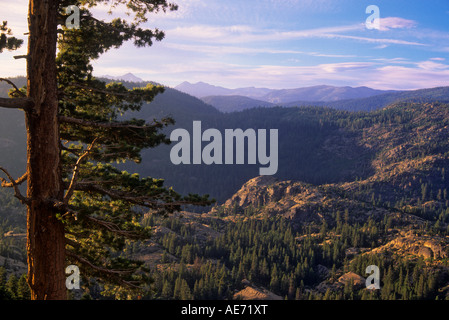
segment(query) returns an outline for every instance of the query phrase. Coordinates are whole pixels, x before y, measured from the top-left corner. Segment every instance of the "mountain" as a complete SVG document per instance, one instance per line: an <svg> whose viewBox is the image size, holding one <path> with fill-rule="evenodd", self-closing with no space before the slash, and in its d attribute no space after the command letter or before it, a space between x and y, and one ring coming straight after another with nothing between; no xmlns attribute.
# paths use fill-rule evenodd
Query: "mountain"
<svg viewBox="0 0 449 320"><path fill-rule="evenodd" d="M350 99L365 98L381 94L387 91L377 90L365 87L359 87L355 88L351 87L338 87L322 85L321 86L317 86L293 89L275 90L260 98L275 104L281 104L296 101L320 101L326 102Z"/></svg>
<svg viewBox="0 0 449 320"><path fill-rule="evenodd" d="M242 96L250 98L257 99L273 91L272 89L265 88L245 87L247 88L230 89L218 86L211 85L203 82L198 82L194 84L186 81L173 88L185 93L189 94L198 98L202 98L210 96Z"/></svg>
<svg viewBox="0 0 449 320"><path fill-rule="evenodd" d="M0 108L0 166L7 168L10 173L15 176L20 176L25 172L26 166L26 131L24 117L24 112L21 110ZM11 87L8 83L0 81L0 97L8 97L8 93ZM13 78L7 78L10 80L19 88L26 86L26 77L15 77Z"/></svg>
<svg viewBox="0 0 449 320"><path fill-rule="evenodd" d="M145 82L144 80L136 76L131 73L128 73L121 76L114 76L106 75L101 77L104 78L105 78L118 81L125 81L129 82L140 83Z"/></svg>
<svg viewBox="0 0 449 320"><path fill-rule="evenodd" d="M445 101L449 101L449 87L438 87L434 88L404 91L391 92L365 98L344 100L322 103L322 105L331 108L354 111L369 111L383 108L395 103L401 102L402 101L417 102ZM299 103L290 103L285 106L302 105Z"/></svg>
<svg viewBox="0 0 449 320"><path fill-rule="evenodd" d="M211 105L217 109L222 112L234 112L252 108L257 107L271 107L275 105L272 103L243 96L233 95L227 96L209 96L201 98L201 100L210 105Z"/></svg>
<svg viewBox="0 0 449 320"><path fill-rule="evenodd" d="M336 183L312 184L296 180L285 180L267 176L257 176L247 181L223 203L202 214L188 212L163 220L149 214L144 221L155 229L155 236L150 244L134 251L156 271L157 279L167 279L157 284L156 295L162 299L178 294L166 288L176 288L182 280L191 289L188 294L194 299L221 299L358 300L440 300L449 298L449 268L447 262L449 255L449 199L447 182L449 165L449 104L436 103L401 103L370 113L339 113L333 109L329 114L319 114L325 127L332 118L340 124L340 130L354 133L344 137L328 137L322 146L335 155L346 155L353 145L361 145L374 152L367 163L372 169L368 174ZM322 149L308 149L310 153L321 153ZM377 284L377 290L366 289ZM221 281L207 281L211 277Z"/></svg>
<svg viewBox="0 0 449 320"><path fill-rule="evenodd" d="M193 84L186 81L173 88L175 89L193 96L199 98L207 96L220 95L228 95L232 94L232 90L225 88L208 84L203 82L200 82Z"/></svg>
<svg viewBox="0 0 449 320"><path fill-rule="evenodd" d="M203 82L199 82L194 84L188 82L184 82L174 88L199 98L211 96L242 96L275 104L281 104L296 101L333 101L349 99L364 98L386 93L392 91L387 91L377 90L366 87L359 87L355 88L349 87L337 87L325 85L291 89L278 89L258 88L252 87L232 89L211 85Z"/></svg>
<svg viewBox="0 0 449 320"><path fill-rule="evenodd" d="M302 180L282 182L274 177L258 177L245 183L243 187L224 203L224 206L241 212L248 206L259 207L268 214L277 215L281 214L294 220L298 213L305 214L306 218L320 220L319 215L325 211L326 203L332 203L332 198L340 198L346 201L357 200L364 207L368 204L384 203L384 208L393 208L427 218L443 208L449 207L449 188L447 183L449 164L449 105L441 103L401 103L375 112L349 115L342 114L334 120L342 123L341 130L353 132L352 135L328 136L321 147L309 152L320 153L325 149L335 156L346 155L347 159L364 156L352 149L351 145L363 146L366 154L370 154L365 163L371 169L363 173L363 166L357 167L358 177L354 179L349 177L345 181L330 183L306 183ZM300 194L305 196L300 200L281 202L280 198ZM365 218L352 207L351 212L355 218ZM291 212L292 208L299 209ZM332 207L339 206L333 203Z"/></svg>
<svg viewBox="0 0 449 320"><path fill-rule="evenodd" d="M356 111L370 111L384 108L389 105L403 101L416 102L445 101L449 101L449 87L441 87L402 91L384 90L377 90L366 87L338 87L325 85L293 89L288 89L278 90L262 88L251 88L229 89L213 86L203 83L192 84L185 82L177 87L179 90L200 98L207 103L215 107L222 112L229 112L240 111L251 108L276 106L291 107L307 107L311 106L322 107L326 107L343 110Z"/></svg>

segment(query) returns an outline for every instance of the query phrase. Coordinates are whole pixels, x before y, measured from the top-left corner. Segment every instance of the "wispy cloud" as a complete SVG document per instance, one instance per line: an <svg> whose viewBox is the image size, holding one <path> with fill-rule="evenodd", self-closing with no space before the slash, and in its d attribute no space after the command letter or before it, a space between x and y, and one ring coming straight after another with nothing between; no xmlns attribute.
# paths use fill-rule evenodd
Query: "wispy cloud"
<svg viewBox="0 0 449 320"><path fill-rule="evenodd" d="M420 46L427 46L427 44L422 43L418 42L398 39L384 38L366 37L349 35L331 34L322 35L323 37L345 39L354 40L363 42L374 43L383 45L392 44L399 45Z"/></svg>
<svg viewBox="0 0 449 320"><path fill-rule="evenodd" d="M393 89L402 90L426 88L442 86L447 86L447 81L449 78L449 65L444 68L429 68L425 66L428 64L422 64L416 67L394 66L387 66L381 67L373 71L371 75L363 84L364 85L380 89Z"/></svg>
<svg viewBox="0 0 449 320"><path fill-rule="evenodd" d="M392 29L409 29L417 26L417 22L413 20L410 20L398 17L388 17L384 18L380 18L379 29L381 31L388 31Z"/></svg>
<svg viewBox="0 0 449 320"><path fill-rule="evenodd" d="M164 46L170 49L184 51L188 51L197 54L205 54L213 56L226 55L230 54L241 55L268 54L273 55L277 54L296 55L301 55L317 57L332 58L356 58L358 55L350 54L338 54L318 52L310 51L311 52L289 49L281 49L266 47L249 47L229 45L222 45L190 44L168 43Z"/></svg>
<svg viewBox="0 0 449 320"><path fill-rule="evenodd" d="M207 25L195 25L187 27L179 27L166 31L169 38L188 40L189 41L215 43L247 43L277 41L286 41L298 39L317 38L338 39L353 40L384 45L400 45L425 46L426 44L420 42L401 39L389 38L377 38L373 33L371 37L346 34L352 31L359 33L365 31L365 27L363 23L331 27L289 31L283 31L268 29L263 30L245 25L237 25L220 27ZM396 24L390 21L387 28L386 24L383 30L394 28L399 28L400 23Z"/></svg>

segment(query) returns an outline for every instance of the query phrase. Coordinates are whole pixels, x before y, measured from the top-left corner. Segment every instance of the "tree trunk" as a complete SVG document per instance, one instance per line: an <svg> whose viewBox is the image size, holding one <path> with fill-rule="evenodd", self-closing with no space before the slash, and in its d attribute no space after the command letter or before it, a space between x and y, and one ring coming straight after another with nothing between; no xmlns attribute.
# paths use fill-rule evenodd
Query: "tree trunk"
<svg viewBox="0 0 449 320"><path fill-rule="evenodd" d="M65 238L63 224L56 218L56 211L50 203L51 198L62 200L64 190L62 186L60 160L57 84L55 59L56 55L58 0L29 0L29 31L27 77L28 97L34 101L34 109L26 112L27 140L27 171L28 175L27 196L31 201L27 208L27 242L28 282L30 286L32 299L44 300L58 300L67 298L65 284Z"/></svg>

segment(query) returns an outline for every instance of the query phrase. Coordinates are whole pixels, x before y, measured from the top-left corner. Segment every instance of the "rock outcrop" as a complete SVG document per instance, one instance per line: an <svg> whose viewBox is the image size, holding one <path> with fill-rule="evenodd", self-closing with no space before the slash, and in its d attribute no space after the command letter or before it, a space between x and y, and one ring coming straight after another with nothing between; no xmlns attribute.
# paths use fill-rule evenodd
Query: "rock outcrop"
<svg viewBox="0 0 449 320"><path fill-rule="evenodd" d="M376 253L384 251L392 251L412 255L421 256L426 259L432 258L435 259L445 259L448 255L449 239L437 236L421 235L409 232L406 234L399 235L391 241L380 247L373 249L370 253Z"/></svg>

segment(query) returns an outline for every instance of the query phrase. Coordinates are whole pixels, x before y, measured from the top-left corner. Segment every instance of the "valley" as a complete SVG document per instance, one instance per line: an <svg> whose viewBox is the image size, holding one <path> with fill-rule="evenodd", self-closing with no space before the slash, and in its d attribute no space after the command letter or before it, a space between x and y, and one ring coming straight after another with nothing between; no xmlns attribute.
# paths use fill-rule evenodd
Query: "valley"
<svg viewBox="0 0 449 320"><path fill-rule="evenodd" d="M129 242L124 251L116 254L144 261L154 281L144 299L227 299L308 300L317 299L440 300L449 298L449 106L439 93L434 96L429 92L446 92L442 89L426 89L429 94L419 101L410 98L381 107L357 112L322 106L275 106L250 108L235 112L221 112L201 100L168 87L165 92L135 115L125 113L125 117L139 117L148 120L171 113L177 122L166 133L178 128L191 128L193 121L200 121L204 130L210 128L279 129L279 170L275 176L259 176L258 165L215 166L211 165L174 166L169 159L170 145L144 150L141 164L128 163L116 165L122 170L165 179L165 183L181 193L209 194L218 201L212 207L188 208L179 213L165 218L149 211L144 214L140 223L152 229L152 237L146 241ZM1 189L0 255L11 261L7 269L20 275L23 267L24 251L23 239L5 235L24 233L26 214L8 190ZM23 114L2 111L1 165L11 166L15 176L23 173L24 144L20 120ZM83 295L96 299L125 297L110 288L103 288L93 281L85 284ZM367 290L365 286L366 268L371 265L379 266L381 286L380 290ZM359 99L359 110L363 110L363 101L397 94L392 92Z"/></svg>

